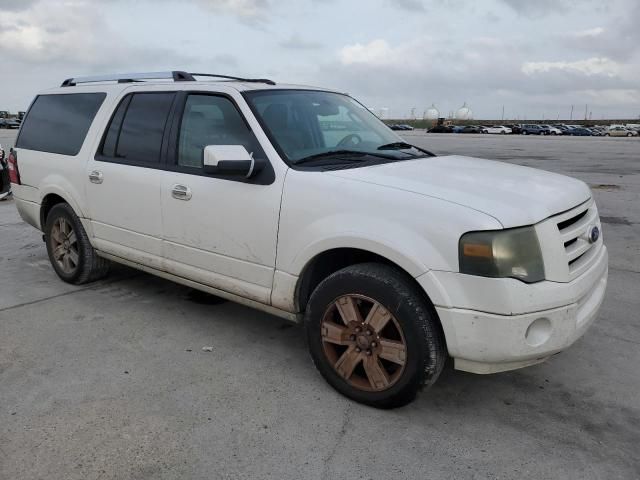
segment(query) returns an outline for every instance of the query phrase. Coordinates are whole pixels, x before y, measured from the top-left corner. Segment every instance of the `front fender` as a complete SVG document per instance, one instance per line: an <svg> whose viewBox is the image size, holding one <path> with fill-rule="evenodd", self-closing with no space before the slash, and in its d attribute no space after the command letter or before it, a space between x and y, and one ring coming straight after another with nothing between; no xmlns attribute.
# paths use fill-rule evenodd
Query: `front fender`
<svg viewBox="0 0 640 480"><path fill-rule="evenodd" d="M429 266L424 262L423 258L429 258L438 263L443 263L444 259L436 249L416 232L398 224L390 224L386 226L386 233L379 228L380 220L374 217L364 218L360 216L356 219L346 214L341 214L320 219L307 226L305 233L300 231L301 237L308 238L309 242L302 240L296 244L300 247L291 255L278 257L284 261L278 265L278 269L294 275L299 275L313 258L322 253L331 250L341 248L352 248L367 251L378 255L396 264L415 278L429 270ZM351 230L340 230L335 228L336 225L356 225L360 228ZM285 257L289 257L286 266L284 263Z"/></svg>

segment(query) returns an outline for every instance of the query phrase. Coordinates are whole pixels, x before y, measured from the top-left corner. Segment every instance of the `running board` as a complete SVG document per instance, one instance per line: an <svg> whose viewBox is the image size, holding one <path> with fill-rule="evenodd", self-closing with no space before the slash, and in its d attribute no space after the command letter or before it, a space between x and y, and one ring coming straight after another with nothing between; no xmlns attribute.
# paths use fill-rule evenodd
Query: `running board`
<svg viewBox="0 0 640 480"><path fill-rule="evenodd" d="M104 252L96 250L99 256L117 263L125 265L138 270L143 271L191 288L223 298L227 300L247 306L279 317L294 323L302 323L303 315L289 312L237 295L197 282L160 270L127 260L121 257Z"/></svg>

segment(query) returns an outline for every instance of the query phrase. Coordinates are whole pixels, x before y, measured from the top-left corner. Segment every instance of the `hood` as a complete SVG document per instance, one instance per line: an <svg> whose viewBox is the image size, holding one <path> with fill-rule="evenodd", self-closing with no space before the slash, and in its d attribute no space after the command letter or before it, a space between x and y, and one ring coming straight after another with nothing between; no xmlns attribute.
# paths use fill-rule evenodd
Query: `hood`
<svg viewBox="0 0 640 480"><path fill-rule="evenodd" d="M592 192L584 182L562 175L531 168L494 161L462 156L439 156L427 158L389 163L367 167L334 171L329 174L347 179L375 184L437 198L472 208L494 217L506 228L534 224L553 215L570 209L590 198Z"/></svg>

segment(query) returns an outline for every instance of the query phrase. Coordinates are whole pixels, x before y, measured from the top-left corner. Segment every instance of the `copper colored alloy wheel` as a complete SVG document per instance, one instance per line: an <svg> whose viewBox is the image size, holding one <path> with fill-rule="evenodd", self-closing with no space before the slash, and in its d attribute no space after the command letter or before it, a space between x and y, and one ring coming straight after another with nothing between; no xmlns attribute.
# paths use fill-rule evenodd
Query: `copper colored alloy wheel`
<svg viewBox="0 0 640 480"><path fill-rule="evenodd" d="M56 219L52 229L50 238L53 257L61 270L66 274L72 274L78 265L79 259L78 247L76 234L70 222L62 217Z"/></svg>
<svg viewBox="0 0 640 480"><path fill-rule="evenodd" d="M358 294L349 294L337 298L327 309L322 319L321 334L324 354L337 373L350 385L363 391L384 391L396 383L404 371L406 358L406 343L399 323L390 312L374 299Z"/></svg>

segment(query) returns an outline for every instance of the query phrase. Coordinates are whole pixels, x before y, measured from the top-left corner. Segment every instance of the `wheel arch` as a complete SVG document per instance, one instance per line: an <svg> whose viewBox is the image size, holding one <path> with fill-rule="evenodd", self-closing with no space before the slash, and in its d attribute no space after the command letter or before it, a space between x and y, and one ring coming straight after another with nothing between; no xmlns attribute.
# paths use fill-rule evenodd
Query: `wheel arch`
<svg viewBox="0 0 640 480"><path fill-rule="evenodd" d="M308 260L301 271L296 284L295 293L295 308L300 312L304 311L312 293L319 284L326 278L337 271L352 265L363 263L379 263L391 266L401 272L415 285L432 306L432 300L416 279L416 271L422 270L417 266L412 264L407 269L407 258L400 262L381 252L373 249L354 247L337 247L328 249L318 253Z"/></svg>
<svg viewBox="0 0 640 480"><path fill-rule="evenodd" d="M42 192L42 196L40 204L40 222L41 230L44 231L48 214L54 206L60 203L67 203L74 211L82 221L83 217L82 211L80 210L79 206L68 193L62 191L56 188L50 188Z"/></svg>

